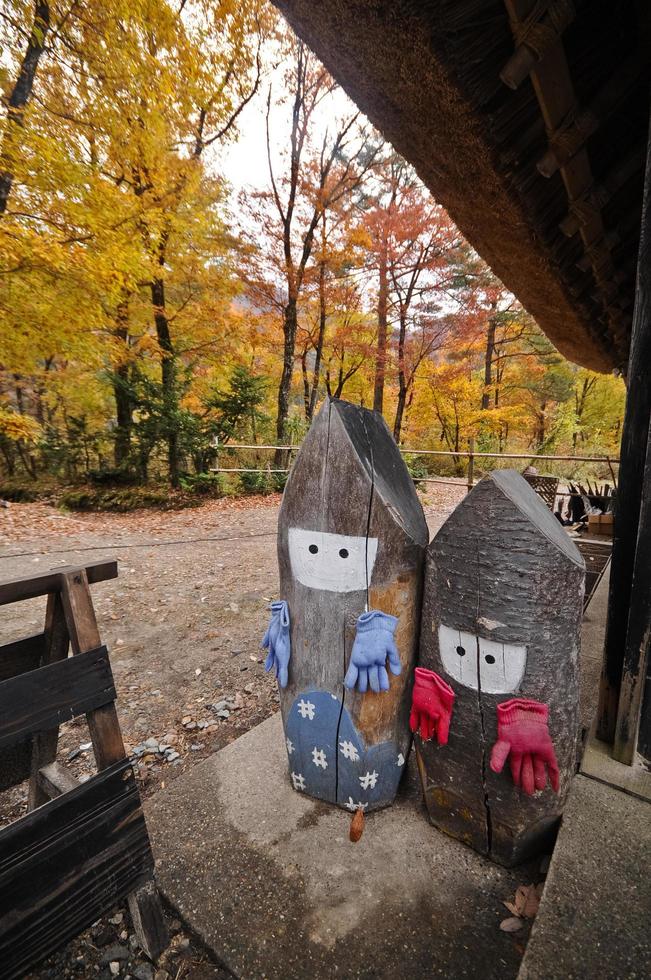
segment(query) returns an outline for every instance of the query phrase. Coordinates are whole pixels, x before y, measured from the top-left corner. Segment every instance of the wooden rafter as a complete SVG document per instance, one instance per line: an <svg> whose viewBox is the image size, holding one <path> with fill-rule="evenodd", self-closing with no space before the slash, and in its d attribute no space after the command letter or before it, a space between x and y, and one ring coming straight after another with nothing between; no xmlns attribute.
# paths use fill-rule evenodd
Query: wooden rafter
<svg viewBox="0 0 651 980"><path fill-rule="evenodd" d="M614 168L601 183L593 185L581 196L570 201L568 214L559 225L562 231L566 236L571 237L579 231L581 225L585 223L595 211L600 211L625 184L633 177L641 172L644 166L644 150L642 146L637 146L632 153Z"/></svg>
<svg viewBox="0 0 651 980"><path fill-rule="evenodd" d="M537 170L548 178L559 170L567 193L568 203L583 200L595 186L584 134L589 129L594 132L600 118L608 113L608 105L619 102L624 91L629 91L634 77L639 81L640 67L637 62L624 68L615 91L610 95L601 93L585 114L579 110L560 30L553 37L547 32L548 42L541 57L531 67L530 76L549 139L548 150L538 163ZM582 271L590 270L598 288L597 296L614 336L625 343L626 327L622 321L625 315L611 305L615 294L608 284L614 282L615 268L610 250L619 240L606 232L601 207L595 207L582 211L582 219L577 229L581 237L584 254L576 263ZM547 16L548 5L532 0L504 0L516 42L522 37L522 31L537 18Z"/></svg>
<svg viewBox="0 0 651 980"><path fill-rule="evenodd" d="M533 6L532 10L524 21L512 21L512 27L516 42L516 50L500 73L500 79L509 87L515 90L528 76L547 51L558 39L573 20L576 14L575 6L572 0L539 0Z"/></svg>

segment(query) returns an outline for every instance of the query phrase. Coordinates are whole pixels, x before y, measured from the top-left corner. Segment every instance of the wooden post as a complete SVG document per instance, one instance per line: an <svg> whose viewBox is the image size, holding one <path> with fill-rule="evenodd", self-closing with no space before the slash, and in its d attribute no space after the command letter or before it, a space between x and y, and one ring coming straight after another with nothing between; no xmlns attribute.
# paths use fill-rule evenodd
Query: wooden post
<svg viewBox="0 0 651 980"><path fill-rule="evenodd" d="M651 643L651 423L647 441L647 452L642 494L642 499L629 613L613 757L626 765L633 765L637 750L647 766L651 769L651 699L648 692L651 687L649 650Z"/></svg>
<svg viewBox="0 0 651 980"><path fill-rule="evenodd" d="M597 721L597 737L611 744L615 737L633 578L640 514L648 432L651 415L651 131L648 146L639 246L635 302L627 377L627 397L621 444L619 479L615 507L614 530L606 636Z"/></svg>
<svg viewBox="0 0 651 980"><path fill-rule="evenodd" d="M448 744L415 739L425 800L432 823L504 865L516 864L543 846L559 819L575 767L578 726L578 659L585 571L584 562L571 539L526 481L513 470L498 470L485 477L458 506L429 545L421 627L420 666L436 671L455 691ZM560 771L560 790L557 796L550 787L529 797L514 785L508 761L500 774L490 769L491 750L497 740L497 707L513 698L532 699L549 707L549 729Z"/></svg>
<svg viewBox="0 0 651 980"><path fill-rule="evenodd" d="M41 666L67 658L70 641L60 594L50 593L47 601L45 631L45 651ZM38 777L39 770L55 761L56 758L59 732L57 727L33 737L31 769L28 796L28 809L31 810L45 803L49 798L43 789Z"/></svg>
<svg viewBox="0 0 651 980"><path fill-rule="evenodd" d="M290 775L295 789L351 809L374 809L392 802L411 746L408 722L412 667L415 661L419 627L422 571L428 534L422 508L400 453L381 415L338 400L327 401L313 423L292 468L282 502L278 532L281 597L288 602L291 622L291 655L288 686L280 691ZM395 639L403 669L398 677L390 674L390 691L381 693L348 691L343 684L355 637L357 617L369 607L398 617Z"/></svg>
<svg viewBox="0 0 651 980"><path fill-rule="evenodd" d="M474 481L474 439L472 436L468 441L469 450L467 474L467 492L469 493L473 489Z"/></svg>

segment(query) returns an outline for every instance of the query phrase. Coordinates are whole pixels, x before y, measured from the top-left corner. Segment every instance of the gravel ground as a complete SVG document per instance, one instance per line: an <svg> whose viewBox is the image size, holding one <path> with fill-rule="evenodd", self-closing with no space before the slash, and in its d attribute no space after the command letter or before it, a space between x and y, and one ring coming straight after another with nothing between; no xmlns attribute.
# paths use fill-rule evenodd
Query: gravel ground
<svg viewBox="0 0 651 980"><path fill-rule="evenodd" d="M280 497L209 501L195 509L176 512L140 511L125 515L97 514L65 514L45 504L13 504L0 510L0 578L7 580L56 567L103 559L118 559L119 578L91 587L101 635L109 650L118 694L117 706L124 739L135 761L142 796L149 795L277 710L278 700L274 681L264 672L259 642L265 627L268 603L277 593L276 526ZM200 979L226 976L179 923L169 915L173 938L170 950L154 968L138 950L125 908L112 912L30 976L35 978L98 977L131 977L137 980ZM59 759L79 779L96 771L84 718L61 727ZM36 599L0 608L2 643L39 631L42 627L46 600ZM428 485L422 501L433 534L464 495L463 482L458 487ZM0 826L25 813L25 785L0 796Z"/></svg>

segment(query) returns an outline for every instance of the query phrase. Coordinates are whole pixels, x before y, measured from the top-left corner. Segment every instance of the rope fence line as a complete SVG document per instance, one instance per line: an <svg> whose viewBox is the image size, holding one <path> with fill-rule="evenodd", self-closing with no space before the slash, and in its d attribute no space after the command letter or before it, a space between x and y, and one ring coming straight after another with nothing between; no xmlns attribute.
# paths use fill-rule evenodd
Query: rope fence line
<svg viewBox="0 0 651 980"><path fill-rule="evenodd" d="M486 458L525 459L547 460L551 461L600 462L614 464L619 464L619 459L608 456L570 456L520 453L492 453L470 450L435 450L398 447L402 455L430 455L475 458L482 457ZM279 450L296 452L300 449L300 445L245 444L231 444L225 443L218 446L219 451L242 450Z"/></svg>
<svg viewBox="0 0 651 980"><path fill-rule="evenodd" d="M476 459L501 459L561 462L590 463L604 463L608 465L615 487L617 482L613 466L619 464L619 459L608 456L580 456L513 453L492 453L472 450L443 450L419 449L404 447L399 447L400 454L408 456L436 456L468 459L466 476L453 480L435 477L413 477L415 483L427 483L452 486L465 486L468 493L476 484L474 477L474 463ZM251 450L297 452L301 445L247 444L226 444L215 446L220 451L230 451ZM290 468L274 468L222 467L218 465L212 468L212 472L221 473L290 473ZM558 491L557 496L575 496L570 492Z"/></svg>

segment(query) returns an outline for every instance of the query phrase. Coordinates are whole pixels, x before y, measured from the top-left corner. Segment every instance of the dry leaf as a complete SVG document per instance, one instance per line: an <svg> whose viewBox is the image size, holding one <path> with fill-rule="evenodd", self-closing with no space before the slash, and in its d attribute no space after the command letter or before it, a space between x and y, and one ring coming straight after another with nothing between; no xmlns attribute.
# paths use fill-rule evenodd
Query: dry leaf
<svg viewBox="0 0 651 980"><path fill-rule="evenodd" d="M536 917L540 902L535 886L533 884L528 887L528 892L523 914L525 918L532 919Z"/></svg>
<svg viewBox="0 0 651 980"><path fill-rule="evenodd" d="M515 916L519 916L520 914L516 906L511 902L507 901L503 901L503 905Z"/></svg>
<svg viewBox="0 0 651 980"><path fill-rule="evenodd" d="M517 909L517 914L522 916L527 901L528 893L528 886L521 885L516 889L515 896L515 905Z"/></svg>
<svg viewBox="0 0 651 980"><path fill-rule="evenodd" d="M500 929L505 932L510 933L516 932L523 928L524 923L523 920L517 917L513 917L500 921Z"/></svg>
<svg viewBox="0 0 651 980"><path fill-rule="evenodd" d="M364 830L365 820L364 812L361 808L356 810L352 818L350 827L349 836L351 842L356 842L360 840Z"/></svg>

